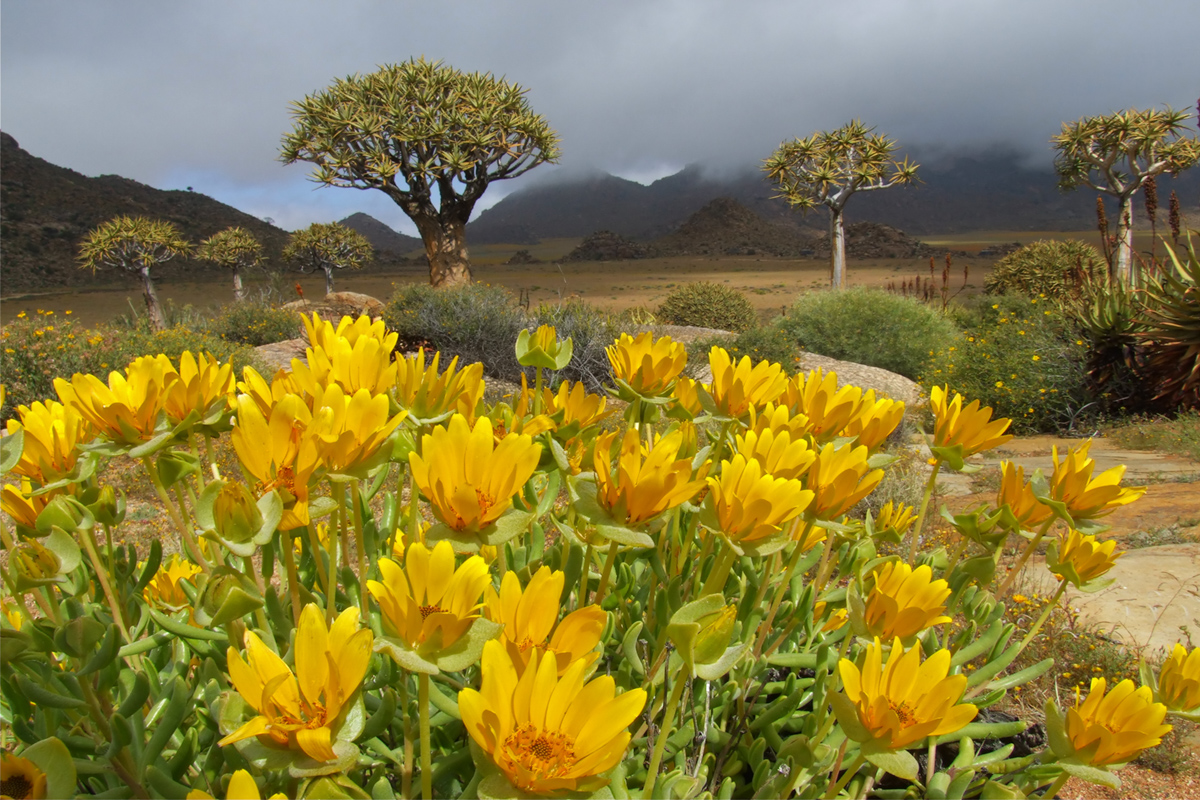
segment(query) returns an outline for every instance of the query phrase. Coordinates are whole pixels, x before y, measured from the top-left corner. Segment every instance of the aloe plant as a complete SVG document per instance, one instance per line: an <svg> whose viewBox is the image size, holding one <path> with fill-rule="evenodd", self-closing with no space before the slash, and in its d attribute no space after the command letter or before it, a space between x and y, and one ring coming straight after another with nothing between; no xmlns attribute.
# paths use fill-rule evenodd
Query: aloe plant
<svg viewBox="0 0 1200 800"><path fill-rule="evenodd" d="M1173 407L1200 408L1200 263L1194 242L1189 232L1185 256L1181 259L1176 249L1165 243L1170 264L1159 280L1153 281L1145 287L1144 329L1135 334L1147 348L1146 373L1155 381L1157 388L1156 400L1164 401Z"/></svg>

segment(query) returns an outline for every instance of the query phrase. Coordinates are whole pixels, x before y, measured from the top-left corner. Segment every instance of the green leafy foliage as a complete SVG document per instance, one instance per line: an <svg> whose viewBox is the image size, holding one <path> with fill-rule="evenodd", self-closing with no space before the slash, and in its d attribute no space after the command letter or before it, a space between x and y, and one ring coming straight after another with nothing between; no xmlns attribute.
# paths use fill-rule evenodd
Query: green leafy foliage
<svg viewBox="0 0 1200 800"><path fill-rule="evenodd" d="M1072 324L1045 301L1012 295L984 298L992 302L977 304L973 320L967 320L963 333L936 350L933 360L917 380L924 386L943 385L994 409L994 417L1011 417L1015 434L1067 430L1079 422L1081 411L1094 410L1087 389L1087 343L1075 333Z"/></svg>
<svg viewBox="0 0 1200 800"><path fill-rule="evenodd" d="M182 236L174 225L168 222L141 217L119 216L105 223L89 233L81 244L80 255L81 268L96 270L100 268L117 268L132 272L148 269L178 256L188 255L193 247Z"/></svg>
<svg viewBox="0 0 1200 800"><path fill-rule="evenodd" d="M1050 240L1038 241L1023 247L998 261L985 282L985 290L990 294L1019 293L1031 298L1042 296L1052 299L1064 298L1072 292L1080 278L1090 275L1097 275L1107 270L1106 261L1094 247L1077 240Z"/></svg>
<svg viewBox="0 0 1200 800"><path fill-rule="evenodd" d="M936 310L917 300L874 289L856 288L838 292L816 292L802 295L779 323L801 348L828 357L883 368L915 380L925 370L934 352L947 348L956 336L954 325Z"/></svg>
<svg viewBox="0 0 1200 800"><path fill-rule="evenodd" d="M303 329L296 312L276 307L262 301L247 301L224 306L208 325L208 332L221 339L232 343L253 346L259 346L287 340L302 335Z"/></svg>
<svg viewBox="0 0 1200 800"><path fill-rule="evenodd" d="M718 283L702 281L684 285L673 291L666 297L656 312L656 316L660 322L668 324L703 327L742 332L757 326L758 315L749 301L741 292Z"/></svg>

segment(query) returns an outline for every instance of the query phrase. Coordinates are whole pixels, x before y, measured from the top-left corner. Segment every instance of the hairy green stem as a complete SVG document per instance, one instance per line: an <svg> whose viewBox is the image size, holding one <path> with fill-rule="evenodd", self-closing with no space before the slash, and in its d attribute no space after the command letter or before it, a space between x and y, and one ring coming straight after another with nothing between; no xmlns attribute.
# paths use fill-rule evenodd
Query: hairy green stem
<svg viewBox="0 0 1200 800"><path fill-rule="evenodd" d="M676 678L676 684L673 688L667 706L663 722L658 734L647 771L647 776L643 789L642 800L650 800L654 797L653 793L659 768L684 689L690 676L690 672L686 664Z"/></svg>
<svg viewBox="0 0 1200 800"><path fill-rule="evenodd" d="M760 625L759 633L754 650L755 660L759 657L784 596L789 586L794 572L803 552L802 548L797 543L789 560L782 580L778 586L767 617Z"/></svg>
<svg viewBox="0 0 1200 800"><path fill-rule="evenodd" d="M718 553L711 571L700 592L701 597L713 594L722 593L732 567L738 555L726 544Z"/></svg>
<svg viewBox="0 0 1200 800"><path fill-rule="evenodd" d="M910 566L915 566L918 547L926 517L928 508L942 463L939 458L934 464L925 486L917 519L911 530L911 536L908 562Z"/></svg>
<svg viewBox="0 0 1200 800"><path fill-rule="evenodd" d="M611 571L615 562L618 548L618 543L614 541L610 542L609 550L595 595L592 601L593 604L599 605L604 598Z"/></svg>
<svg viewBox="0 0 1200 800"><path fill-rule="evenodd" d="M419 725L421 769L421 788L423 800L432 800L432 761L429 712L429 675L420 672L417 676L418 683Z"/></svg>
<svg viewBox="0 0 1200 800"><path fill-rule="evenodd" d="M1055 521L1055 517L1051 516L1025 548L1018 560L1007 574L1002 584L996 594L996 598L1002 598L1011 587L1038 546Z"/></svg>

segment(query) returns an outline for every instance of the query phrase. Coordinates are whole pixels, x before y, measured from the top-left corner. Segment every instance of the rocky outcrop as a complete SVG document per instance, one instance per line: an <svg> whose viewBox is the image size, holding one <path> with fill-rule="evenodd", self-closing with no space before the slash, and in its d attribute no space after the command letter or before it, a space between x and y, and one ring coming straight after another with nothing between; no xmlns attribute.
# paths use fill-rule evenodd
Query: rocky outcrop
<svg viewBox="0 0 1200 800"><path fill-rule="evenodd" d="M333 292L321 299L312 301L300 300L288 303L283 307L304 314L319 313L323 319L337 320L344 316L358 317L365 314L373 318L383 316L384 304L376 298L364 294L352 292Z"/></svg>
<svg viewBox="0 0 1200 800"><path fill-rule="evenodd" d="M515 252L504 264L511 266L518 265L537 264L544 263L542 260L535 257L526 249L522 249Z"/></svg>
<svg viewBox="0 0 1200 800"><path fill-rule="evenodd" d="M695 213L675 231L654 241L654 246L664 255L701 255L720 256L725 255L795 257L811 256L814 252L815 242L799 233L797 229L767 221L733 198L723 197L712 201Z"/></svg>
<svg viewBox="0 0 1200 800"><path fill-rule="evenodd" d="M563 258L564 262L628 260L656 257L657 251L653 247L628 240L611 231L604 230L595 232L587 237L573 250Z"/></svg>

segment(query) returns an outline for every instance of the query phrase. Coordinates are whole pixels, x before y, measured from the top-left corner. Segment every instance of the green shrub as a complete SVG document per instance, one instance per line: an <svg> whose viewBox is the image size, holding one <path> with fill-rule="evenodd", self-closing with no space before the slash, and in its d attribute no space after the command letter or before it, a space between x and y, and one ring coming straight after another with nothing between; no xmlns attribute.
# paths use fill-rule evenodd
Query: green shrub
<svg viewBox="0 0 1200 800"><path fill-rule="evenodd" d="M71 320L68 313L56 316L53 312L38 312L34 317L20 315L0 331L0 370L6 390L5 406L0 411L0 420L14 416L17 406L56 397L52 382L58 377L68 379L75 373L93 374L105 382L111 371L122 369L137 357L164 353L174 360L185 350L208 353L224 361L231 361L239 374L244 366L260 366L252 349L182 326L158 332L108 325L86 330Z"/></svg>
<svg viewBox="0 0 1200 800"><path fill-rule="evenodd" d="M799 360L799 351L794 340L777 319L771 324L751 329L735 337L719 336L696 340L688 345L689 367L694 370L701 370L708 362L708 354L714 345L724 347L735 362L748 355L753 362L765 360L781 364L788 373L795 373Z"/></svg>
<svg viewBox="0 0 1200 800"><path fill-rule="evenodd" d="M481 361L488 375L508 380L518 380L522 370L516 360L514 343L520 331L528 325L524 312L513 302L511 294L503 288L476 283L462 287L438 290L426 284L415 284L399 287L387 304L383 317L388 328L399 333L402 348L424 343L443 354L443 360L457 355L462 365Z"/></svg>
<svg viewBox="0 0 1200 800"><path fill-rule="evenodd" d="M933 353L948 346L956 335L955 326L939 312L919 301L877 289L853 288L841 291L822 291L802 295L779 323L797 345L805 350L828 357L881 368L915 379L925 370Z"/></svg>
<svg viewBox="0 0 1200 800"><path fill-rule="evenodd" d="M985 282L985 291L990 294L1018 293L1031 297L1061 298L1070 293L1075 282L1071 274L1077 270L1087 275L1108 270L1104 258L1094 247L1077 240L1040 240L1009 254L996 263L990 276Z"/></svg>
<svg viewBox="0 0 1200 800"><path fill-rule="evenodd" d="M656 312L659 323L713 328L737 332L743 332L758 325L758 315L746 297L734 289L713 282L697 282L682 286L669 294Z"/></svg>
<svg viewBox="0 0 1200 800"><path fill-rule="evenodd" d="M245 301L224 306L207 325L210 334L230 342L252 346L259 346L292 339L303 335L303 327L298 314L294 311L276 307L262 301Z"/></svg>
<svg viewBox="0 0 1200 800"><path fill-rule="evenodd" d="M948 385L949 389L993 408L995 416L1012 418L1014 434L1070 430L1081 421L1081 413L1092 408L1088 397L1086 367L1087 347L1065 319L1043 301L1009 296L996 299L978 313L977 320L953 342L937 350L932 363L918 379L923 386Z"/></svg>

